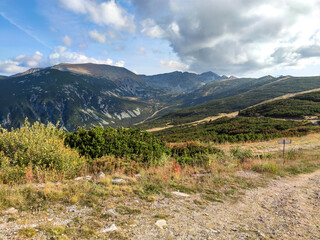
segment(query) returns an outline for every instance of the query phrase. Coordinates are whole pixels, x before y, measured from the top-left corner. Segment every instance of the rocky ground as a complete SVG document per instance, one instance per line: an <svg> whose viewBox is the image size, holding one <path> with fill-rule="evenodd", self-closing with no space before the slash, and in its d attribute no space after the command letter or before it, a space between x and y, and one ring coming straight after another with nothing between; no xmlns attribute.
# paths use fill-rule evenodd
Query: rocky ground
<svg viewBox="0 0 320 240"><path fill-rule="evenodd" d="M313 173L270 181L268 186L245 191L243 196L236 202L215 202L203 201L198 194L187 194L179 192L173 192L167 196L158 196L148 201L142 200L135 196L124 199L112 197L109 205L99 209L74 205L66 207L59 205L41 211L25 212L10 208L0 214L0 239L110 239L320 239L320 170ZM250 178L257 178L256 174L241 172L240 175ZM74 238L72 231L78 232Z"/></svg>

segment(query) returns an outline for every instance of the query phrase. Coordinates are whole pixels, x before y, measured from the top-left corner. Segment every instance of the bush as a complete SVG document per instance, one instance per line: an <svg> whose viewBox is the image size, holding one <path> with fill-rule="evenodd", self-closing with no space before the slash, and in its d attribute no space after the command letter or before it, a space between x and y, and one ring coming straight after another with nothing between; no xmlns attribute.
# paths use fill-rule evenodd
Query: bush
<svg viewBox="0 0 320 240"><path fill-rule="evenodd" d="M260 173L270 173L275 174L279 172L279 170L276 166L275 164L268 162L263 162L265 163L260 163L253 166L252 169L254 171Z"/></svg>
<svg viewBox="0 0 320 240"><path fill-rule="evenodd" d="M217 148L210 146L206 146L198 144L192 142L190 143L182 144L173 146L171 150L172 156L172 157L176 158L179 163L180 164L184 166L185 165L208 165L210 161L210 155L215 154L220 155L224 155L223 151Z"/></svg>
<svg viewBox="0 0 320 240"><path fill-rule="evenodd" d="M0 128L0 163L1 171L0 176L4 182L11 181L24 175L30 170L29 174L33 174L32 171L37 170L53 169L62 174L72 177L78 173L85 165L85 159L79 156L79 155L76 151L69 148L64 145L64 132L58 129L51 124L47 125L41 124L37 122L31 125L26 121L24 127L10 131Z"/></svg>
<svg viewBox="0 0 320 240"><path fill-rule="evenodd" d="M244 162L248 159L250 159L254 158L254 156L251 150L246 150L239 148L241 147L235 147L237 148L232 147L230 150L230 155L234 158L239 160L241 164L242 163Z"/></svg>
<svg viewBox="0 0 320 240"><path fill-rule="evenodd" d="M105 155L111 155L117 157L128 157L139 161L151 163L152 161L160 158L163 154L168 152L165 142L158 139L149 133L138 129L128 129L120 128L116 129L109 127L105 129L98 127L87 130L80 128L75 132L67 134L65 141L65 144L78 150L80 154L93 159L99 158Z"/></svg>

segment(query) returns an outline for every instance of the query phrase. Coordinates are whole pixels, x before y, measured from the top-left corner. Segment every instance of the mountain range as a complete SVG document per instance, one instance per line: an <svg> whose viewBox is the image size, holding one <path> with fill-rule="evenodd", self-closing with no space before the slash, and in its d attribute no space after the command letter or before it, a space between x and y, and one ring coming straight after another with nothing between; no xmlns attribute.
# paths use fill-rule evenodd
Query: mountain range
<svg viewBox="0 0 320 240"><path fill-rule="evenodd" d="M289 76L276 78L271 76L267 76L260 78L240 78L221 76L212 72L198 74L186 72L174 72L149 76L136 74L125 68L100 64L71 64L63 63L47 68L36 68L8 77L0 76L0 123L2 127L8 128L21 126L27 117L30 122L37 121L45 123L50 122L54 124L58 122L66 129L70 131L74 130L81 126L88 128L94 126L122 126L126 127L136 124L141 127L183 123L222 113L237 111L261 102L284 94L320 88L320 77L297 78Z"/></svg>

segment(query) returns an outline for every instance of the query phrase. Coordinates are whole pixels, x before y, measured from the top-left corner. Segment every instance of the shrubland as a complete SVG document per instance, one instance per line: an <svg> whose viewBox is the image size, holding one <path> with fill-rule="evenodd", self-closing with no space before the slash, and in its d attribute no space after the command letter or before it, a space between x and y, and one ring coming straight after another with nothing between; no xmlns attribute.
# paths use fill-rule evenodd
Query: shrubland
<svg viewBox="0 0 320 240"><path fill-rule="evenodd" d="M263 117L259 118L237 117L231 118L227 117L223 117L216 120L207 122L193 126L194 125L183 125L170 128L155 132L153 132L154 136L158 137L163 140L169 142L181 142L194 141L196 140L204 142L208 142L223 143L227 142L232 143L238 142L263 141L281 137L303 136L309 133L318 131L318 127L313 125L310 121L302 121L282 120Z"/></svg>
<svg viewBox="0 0 320 240"><path fill-rule="evenodd" d="M170 196L172 191L177 191L189 193L200 193L204 201L223 201L227 197L236 198L237 193L242 189L249 188L263 184L260 178L256 179L248 179L236 174L240 171L250 171L268 177L289 175L313 171L320 167L318 159L319 151L291 150L286 154L287 162L284 164L280 151L266 154L258 154L238 146L231 148L227 151L222 151L219 146L208 143L191 141L182 143L167 143L146 132L135 129L108 129L95 128L87 130L81 129L72 133L66 133L55 126L36 123L32 125L26 122L24 127L8 131L1 128L0 137L0 180L2 184L0 192L0 209L12 206L21 209L47 208L53 201L68 205L76 203L87 206L99 206L111 196L115 197L120 196L135 195L146 201L155 201L159 195ZM124 183L113 183L113 178L120 178L125 179ZM103 172L107 175L102 180L96 177L99 172ZM72 179L83 176L90 176L89 181L84 177L79 182ZM46 184L40 189L37 184ZM221 122L229 120L222 118Z"/></svg>
<svg viewBox="0 0 320 240"><path fill-rule="evenodd" d="M250 149L237 146L223 151L221 147L211 142L190 141L181 143L167 143L148 133L135 129L106 129L96 128L87 130L81 129L73 133L65 133L56 126L36 123L30 125L27 121L24 127L8 131L1 128L0 139L0 211L13 207L19 211L40 212L47 214L48 209L58 212L64 212L67 207L74 207L78 209L92 209L87 219L75 218L66 226L41 225L36 228L29 227L21 229L18 234L23 238L37 237L40 231L49 237L66 236L73 238L84 239L95 237L99 238L99 230L115 217L103 211L106 207L114 209L118 213L116 221L117 225L128 226L128 219L145 211L144 207L162 198L172 198L175 191L198 196L189 207L202 208L212 202L219 204L226 201L237 201L244 190L265 185L270 178L310 172L320 168L319 158L320 154L319 147L308 150L289 150L286 155L286 161L282 160L282 151L263 153L254 152ZM155 219L171 218L158 212L154 215ZM113 239L122 239L121 232L116 232ZM126 205L131 199L138 199L137 204ZM99 172L105 172L105 177L99 178ZM147 151L147 157L143 155L143 151ZM249 173L251 177L246 177Z"/></svg>

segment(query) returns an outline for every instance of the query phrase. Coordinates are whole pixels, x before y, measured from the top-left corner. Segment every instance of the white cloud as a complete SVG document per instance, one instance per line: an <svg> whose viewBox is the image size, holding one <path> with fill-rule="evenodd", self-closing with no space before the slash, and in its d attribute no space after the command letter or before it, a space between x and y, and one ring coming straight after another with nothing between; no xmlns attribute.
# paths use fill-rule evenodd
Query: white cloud
<svg viewBox="0 0 320 240"><path fill-rule="evenodd" d="M62 46L59 46L54 48L54 53L50 54L49 57L49 64L52 65L62 63L89 63L104 64L113 65L113 61L112 59L102 60L90 57L88 57L85 55L81 53L75 52L73 52Z"/></svg>
<svg viewBox="0 0 320 240"><path fill-rule="evenodd" d="M87 63L104 64L117 66L124 67L125 63L123 60L114 62L115 61L109 58L105 59L98 59L91 57L89 57L84 54L76 52L73 52L64 46L58 46L54 48L54 51L48 57L44 57L43 54L38 51L33 55L20 55L11 59L1 62L0 63L0 73L17 73L25 71L31 68L40 67L50 66L55 65L61 63Z"/></svg>
<svg viewBox="0 0 320 240"><path fill-rule="evenodd" d="M168 69L175 70L187 71L189 69L189 65L176 61L172 60L167 61L163 60L160 60L160 65L164 68Z"/></svg>
<svg viewBox="0 0 320 240"><path fill-rule="evenodd" d="M141 22L142 29L141 32L142 33L152 38L159 38L163 37L164 33L163 29L158 25L156 25L152 19L148 18Z"/></svg>
<svg viewBox="0 0 320 240"><path fill-rule="evenodd" d="M100 33L96 30L92 30L94 31L90 31L89 34L90 38L94 40L99 43L105 43L106 41L106 33Z"/></svg>
<svg viewBox="0 0 320 240"><path fill-rule="evenodd" d="M64 36L62 39L63 43L67 46L71 46L73 41L72 40L68 35Z"/></svg>
<svg viewBox="0 0 320 240"><path fill-rule="evenodd" d="M25 71L29 69L30 68L38 67L43 64L44 60L43 59L43 55L40 51L36 51L34 55L20 55L16 57L0 62L0 72L3 73L16 73Z"/></svg>
<svg viewBox="0 0 320 240"><path fill-rule="evenodd" d="M29 68L19 66L19 62L14 61L10 60L7 60L3 62L0 62L0 73L5 73L3 74L12 73L16 73L25 71Z"/></svg>
<svg viewBox="0 0 320 240"><path fill-rule="evenodd" d="M130 14L118 4L113 0L103 2L99 3L94 0L60 0L61 6L68 10L70 10L76 13L81 14L88 16L89 20L99 25L110 25L117 29L126 30L134 33L136 27L134 23L134 16Z"/></svg>
<svg viewBox="0 0 320 240"><path fill-rule="evenodd" d="M43 59L43 54L41 52L37 51L36 51L34 55L20 55L14 58L13 57L13 61L19 63L19 66L30 68L36 67L40 65Z"/></svg>
<svg viewBox="0 0 320 240"><path fill-rule="evenodd" d="M115 65L116 66L120 67L124 67L125 63L122 59L121 61L116 62Z"/></svg>

